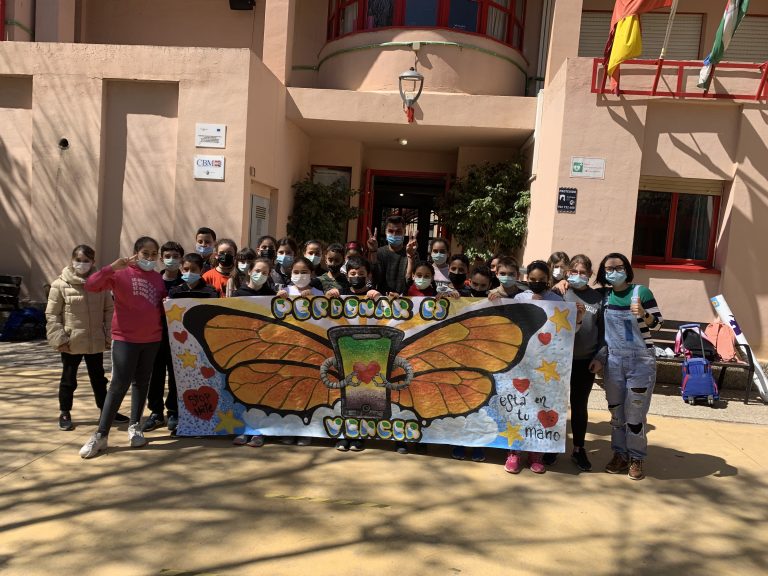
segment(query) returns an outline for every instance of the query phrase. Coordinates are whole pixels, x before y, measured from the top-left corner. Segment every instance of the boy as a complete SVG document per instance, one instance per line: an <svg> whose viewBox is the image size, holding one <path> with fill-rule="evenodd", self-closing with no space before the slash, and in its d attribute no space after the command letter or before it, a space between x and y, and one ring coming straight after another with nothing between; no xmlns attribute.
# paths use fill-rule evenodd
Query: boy
<svg viewBox="0 0 768 576"><path fill-rule="evenodd" d="M169 298L217 298L218 296L216 289L206 283L202 278L202 271L204 264L203 258L198 253L189 253L184 256L182 260L181 271L181 276L183 283L171 289L169 293Z"/></svg>
<svg viewBox="0 0 768 576"><path fill-rule="evenodd" d="M489 293L488 297L492 300L499 298L513 298L524 290L519 284L518 280L519 274L519 264L513 257L501 257L496 264L496 276L499 281L500 285Z"/></svg>
<svg viewBox="0 0 768 576"><path fill-rule="evenodd" d="M215 231L207 227L201 227L196 231L195 244L195 251L203 258L204 262L202 269L203 274L211 268L210 259L214 249L214 244L217 238Z"/></svg>
<svg viewBox="0 0 768 576"><path fill-rule="evenodd" d="M406 276L407 260L407 255L415 256L416 250L416 240L409 242L406 249L404 241L405 223L401 215L387 217L385 230L387 242L387 246L379 247L375 233L369 234L367 245L371 261L375 263L374 270L374 284L379 292L392 296L400 295L407 290Z"/></svg>

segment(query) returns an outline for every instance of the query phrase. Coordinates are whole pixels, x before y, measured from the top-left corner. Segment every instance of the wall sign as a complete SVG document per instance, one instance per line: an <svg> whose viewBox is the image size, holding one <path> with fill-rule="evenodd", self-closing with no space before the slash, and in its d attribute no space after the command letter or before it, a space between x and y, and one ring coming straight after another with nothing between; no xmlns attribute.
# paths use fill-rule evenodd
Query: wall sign
<svg viewBox="0 0 768 576"><path fill-rule="evenodd" d="M215 180L223 181L225 178L225 156L194 155L194 179Z"/></svg>
<svg viewBox="0 0 768 576"><path fill-rule="evenodd" d="M224 149L226 146L226 124L221 124L196 123L196 130L195 135L196 143L196 147L211 148L219 148Z"/></svg>
<svg viewBox="0 0 768 576"><path fill-rule="evenodd" d="M557 213L576 213L577 193L577 189L568 187L560 187L558 193Z"/></svg>
<svg viewBox="0 0 768 576"><path fill-rule="evenodd" d="M604 179L605 175L605 159L601 158L571 157L571 161L570 176L582 178Z"/></svg>

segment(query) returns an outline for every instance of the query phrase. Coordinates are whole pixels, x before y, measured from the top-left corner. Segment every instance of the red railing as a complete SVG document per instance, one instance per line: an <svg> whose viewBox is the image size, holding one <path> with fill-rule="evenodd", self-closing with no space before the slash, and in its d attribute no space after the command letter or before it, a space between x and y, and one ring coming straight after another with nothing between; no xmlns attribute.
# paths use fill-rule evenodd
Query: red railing
<svg viewBox="0 0 768 576"><path fill-rule="evenodd" d="M615 91L608 85L602 58L593 59L591 93L661 97L745 100L759 101L768 98L768 61L762 64L744 63L721 63L713 67L708 90L698 88L693 92L689 87L692 78L698 79L699 71L703 65L702 61L650 60L629 60L621 64L621 73L632 78L631 87L622 90L620 83ZM756 92L735 92L728 90L727 82L741 84L751 80L758 82ZM745 73L734 80L733 76L716 85L715 78L718 71L741 71ZM648 89L641 88L636 80L653 79ZM663 89L658 88L663 75L665 79ZM667 82L666 78L672 76L673 82ZM713 91L714 87L720 91Z"/></svg>

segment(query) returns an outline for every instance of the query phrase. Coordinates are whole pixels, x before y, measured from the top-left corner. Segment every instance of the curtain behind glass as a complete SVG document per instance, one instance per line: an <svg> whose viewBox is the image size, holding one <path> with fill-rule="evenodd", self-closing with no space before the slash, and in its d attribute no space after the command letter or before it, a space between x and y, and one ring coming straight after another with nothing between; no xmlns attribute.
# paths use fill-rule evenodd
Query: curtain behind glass
<svg viewBox="0 0 768 576"><path fill-rule="evenodd" d="M487 19L486 34L501 41L506 41L507 36L508 14L491 5L489 6ZM494 0L495 3L506 8L510 7L511 0Z"/></svg>

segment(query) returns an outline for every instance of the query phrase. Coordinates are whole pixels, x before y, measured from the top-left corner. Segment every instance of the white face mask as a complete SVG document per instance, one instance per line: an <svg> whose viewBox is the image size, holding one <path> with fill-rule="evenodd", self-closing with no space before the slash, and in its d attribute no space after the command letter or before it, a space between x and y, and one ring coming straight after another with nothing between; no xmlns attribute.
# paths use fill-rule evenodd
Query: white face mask
<svg viewBox="0 0 768 576"><path fill-rule="evenodd" d="M246 273L245 272L248 267L248 263L246 262L238 262L237 266L239 271L242 273Z"/></svg>
<svg viewBox="0 0 768 576"><path fill-rule="evenodd" d="M291 281L293 285L300 289L304 289L310 284L311 278L309 273L295 273L291 275Z"/></svg>
<svg viewBox="0 0 768 576"><path fill-rule="evenodd" d="M92 262L79 262L73 261L72 266L75 271L78 275L83 275L89 272L92 266Z"/></svg>
<svg viewBox="0 0 768 576"><path fill-rule="evenodd" d="M166 270L173 271L180 269L181 259L175 258L165 258L163 260Z"/></svg>
<svg viewBox="0 0 768 576"><path fill-rule="evenodd" d="M267 275L260 272L253 272L250 277L251 282L254 287L259 288L263 286L267 280Z"/></svg>
<svg viewBox="0 0 768 576"><path fill-rule="evenodd" d="M561 267L555 267L553 270L552 275L554 279L560 281L563 277L563 272Z"/></svg>
<svg viewBox="0 0 768 576"><path fill-rule="evenodd" d="M447 260L448 255L446 253L436 252L432 252L431 255L432 260L436 265L440 266L444 264Z"/></svg>
<svg viewBox="0 0 768 576"><path fill-rule="evenodd" d="M311 262L313 266L317 266L319 264L320 260L320 255L314 254L312 255L305 255L306 258Z"/></svg>

